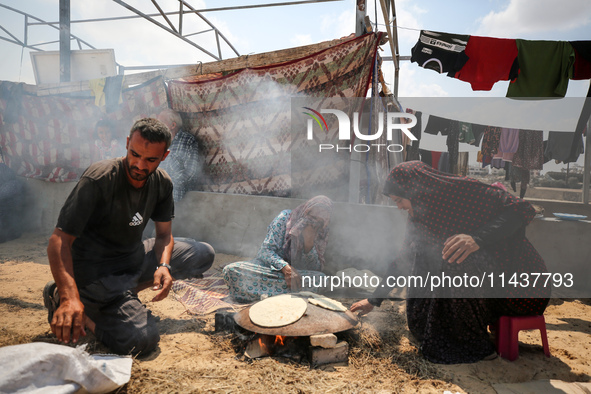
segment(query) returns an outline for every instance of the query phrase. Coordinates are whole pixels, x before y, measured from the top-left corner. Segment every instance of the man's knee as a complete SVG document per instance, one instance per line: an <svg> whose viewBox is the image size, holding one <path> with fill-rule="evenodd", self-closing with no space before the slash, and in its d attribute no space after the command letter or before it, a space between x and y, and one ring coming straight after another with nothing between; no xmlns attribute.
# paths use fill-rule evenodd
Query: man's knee
<svg viewBox="0 0 591 394"><path fill-rule="evenodd" d="M139 332L135 333L133 340L127 346L128 350L127 354L136 355L145 355L154 351L157 347L160 340L160 336L156 325L152 324L147 326Z"/></svg>
<svg viewBox="0 0 591 394"><path fill-rule="evenodd" d="M156 349L160 339L156 321L149 310L141 302L135 293L127 291L109 303L94 302L87 297L83 297L86 313L89 319L95 323L95 332L97 339L115 353L125 355L133 355L146 354ZM85 287L81 292L87 296L89 289ZM93 294L95 300L101 293Z"/></svg>
<svg viewBox="0 0 591 394"><path fill-rule="evenodd" d="M152 324L148 324L143 327L134 330L130 330L115 337L107 334L103 338L102 342L112 351L117 354L124 355L131 355L135 356L148 354L156 349L160 340L160 336L155 322L152 322Z"/></svg>
<svg viewBox="0 0 591 394"><path fill-rule="evenodd" d="M208 270L212 265L215 259L215 251L213 247L209 244L208 243L200 242L200 252L199 252L202 257L201 258L205 266L206 264Z"/></svg>
<svg viewBox="0 0 591 394"><path fill-rule="evenodd" d="M215 251L212 246L204 242L200 242L190 239L175 239L175 251L174 249L171 263L173 270L172 274L175 279L180 279L196 277L200 275L211 267L215 258Z"/></svg>

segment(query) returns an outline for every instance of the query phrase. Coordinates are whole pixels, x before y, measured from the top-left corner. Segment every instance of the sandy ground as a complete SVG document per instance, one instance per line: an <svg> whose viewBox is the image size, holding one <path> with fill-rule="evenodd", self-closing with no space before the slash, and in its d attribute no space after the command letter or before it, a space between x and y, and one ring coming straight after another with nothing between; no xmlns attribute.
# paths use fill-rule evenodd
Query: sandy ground
<svg viewBox="0 0 591 394"><path fill-rule="evenodd" d="M363 319L361 326L346 335L350 343L349 366L334 366L312 369L307 365L276 357L243 360L236 337L228 333L214 333L214 314L200 318L186 314L183 306L170 295L166 300L147 305L160 319L159 325L162 337L159 349L151 355L134 361L131 381L116 392L125 393L154 392L299 392L425 392L496 393L493 384L526 382L553 379L568 382L591 382L591 305L589 300L553 300L545 313L552 357L545 358L542 349L538 331L521 332L520 357L514 363L501 358L470 364L445 366L428 363L420 356L406 326L403 302L387 302ZM48 235L25 234L20 238L0 245L0 346L41 341L53 342L42 300L42 289L51 276L45 253ZM89 343L88 349L95 352L107 351L89 335L82 341ZM238 260L235 256L217 255L216 265ZM146 303L151 297L149 289L139 295ZM342 300L347 306L356 300Z"/></svg>

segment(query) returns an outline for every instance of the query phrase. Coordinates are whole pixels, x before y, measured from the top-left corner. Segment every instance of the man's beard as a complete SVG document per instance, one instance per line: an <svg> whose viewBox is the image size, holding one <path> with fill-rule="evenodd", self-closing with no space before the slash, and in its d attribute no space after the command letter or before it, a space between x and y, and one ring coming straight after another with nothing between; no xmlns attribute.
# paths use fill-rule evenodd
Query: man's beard
<svg viewBox="0 0 591 394"><path fill-rule="evenodd" d="M127 160L125 160L127 171L130 177L131 178L136 181L143 181L147 179L151 173L146 170L143 171L134 166L131 166ZM140 173L139 174L134 171L139 171Z"/></svg>

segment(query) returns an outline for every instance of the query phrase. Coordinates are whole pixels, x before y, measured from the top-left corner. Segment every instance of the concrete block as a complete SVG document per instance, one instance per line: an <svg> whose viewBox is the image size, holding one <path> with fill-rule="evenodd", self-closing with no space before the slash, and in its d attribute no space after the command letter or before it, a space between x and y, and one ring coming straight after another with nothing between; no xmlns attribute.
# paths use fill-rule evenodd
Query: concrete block
<svg viewBox="0 0 591 394"><path fill-rule="evenodd" d="M328 334L314 335L310 336L310 340L311 346L317 347L328 348L334 348L337 344L338 339L337 339L336 335L330 333Z"/></svg>
<svg viewBox="0 0 591 394"><path fill-rule="evenodd" d="M309 348L309 356L310 364L314 367L321 365L327 364L338 363L348 363L348 354L349 346L347 342L341 340L336 346L332 348L312 347Z"/></svg>

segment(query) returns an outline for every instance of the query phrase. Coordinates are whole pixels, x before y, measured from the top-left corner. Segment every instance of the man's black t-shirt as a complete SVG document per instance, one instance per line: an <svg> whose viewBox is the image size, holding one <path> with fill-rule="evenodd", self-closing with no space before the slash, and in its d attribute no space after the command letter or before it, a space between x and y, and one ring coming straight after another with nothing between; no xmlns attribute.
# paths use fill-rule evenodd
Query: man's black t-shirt
<svg viewBox="0 0 591 394"><path fill-rule="evenodd" d="M141 240L143 231L149 219L159 222L169 222L174 216L174 204L172 196L173 185L170 178L165 171L158 169L150 175L142 188L136 189L128 182L122 157L98 162L91 165L83 174L61 209L56 227L69 234L77 237L72 246L72 252L75 280L80 288L97 279L109 275L134 272L140 268L144 257L144 250Z"/></svg>

